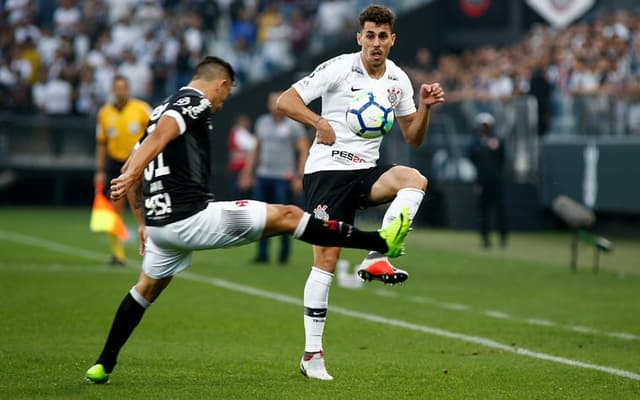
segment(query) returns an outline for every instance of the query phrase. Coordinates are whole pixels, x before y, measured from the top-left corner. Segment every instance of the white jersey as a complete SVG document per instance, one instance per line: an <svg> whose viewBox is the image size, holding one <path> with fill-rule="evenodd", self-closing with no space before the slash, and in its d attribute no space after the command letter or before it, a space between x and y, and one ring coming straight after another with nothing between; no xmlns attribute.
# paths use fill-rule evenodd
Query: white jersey
<svg viewBox="0 0 640 400"><path fill-rule="evenodd" d="M371 139L360 138L348 128L346 121L346 111L351 100L358 92L369 91L385 95L392 105L396 117L406 116L417 112L413 98L414 92L408 76L392 61L387 58L385 74L379 79L374 79L369 76L362 63L361 52L339 55L321 64L310 74L292 85L307 105L322 95L322 117L328 121L335 131L336 141L332 146L319 144L314 139L305 167L305 174L326 170L355 170L369 168L375 166L378 159L382 137Z"/></svg>

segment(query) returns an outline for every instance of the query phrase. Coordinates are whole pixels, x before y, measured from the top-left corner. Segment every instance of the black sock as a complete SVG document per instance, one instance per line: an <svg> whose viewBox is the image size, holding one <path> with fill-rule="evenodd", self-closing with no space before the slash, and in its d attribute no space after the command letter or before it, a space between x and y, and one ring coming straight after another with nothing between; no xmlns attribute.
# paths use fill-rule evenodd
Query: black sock
<svg viewBox="0 0 640 400"><path fill-rule="evenodd" d="M111 373L116 363L117 357L121 349L130 336L134 329L140 321L146 309L133 298L130 293L126 294L117 311L105 344L102 352L96 362L103 365L107 373Z"/></svg>
<svg viewBox="0 0 640 400"><path fill-rule="evenodd" d="M347 223L334 220L325 221L314 218L309 218L305 231L297 238L303 241L317 245L331 247L341 247L354 248L377 251L384 254L388 251L387 243L382 239L377 231L362 231Z"/></svg>

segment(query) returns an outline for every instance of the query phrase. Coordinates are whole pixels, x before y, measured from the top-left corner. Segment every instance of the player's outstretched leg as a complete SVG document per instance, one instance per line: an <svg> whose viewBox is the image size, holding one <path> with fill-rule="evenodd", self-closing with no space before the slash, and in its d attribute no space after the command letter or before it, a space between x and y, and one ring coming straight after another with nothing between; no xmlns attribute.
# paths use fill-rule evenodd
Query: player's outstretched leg
<svg viewBox="0 0 640 400"><path fill-rule="evenodd" d="M95 383L108 383L111 378L111 373L116 364L120 351L142 319L145 312L164 289L171 281L171 276L159 279L150 278L142 271L136 284L122 300L114 318L102 351L96 362L85 374L85 378L88 382Z"/></svg>
<svg viewBox="0 0 640 400"><path fill-rule="evenodd" d="M404 253L404 240L409 230L410 223L407 210L403 209L395 219L385 227L377 231L362 231L347 223L334 220L325 221L313 218L309 213L303 213L298 209L301 215L295 219L299 222L292 236L298 239L313 244L326 247L340 247L366 249L391 257L398 257Z"/></svg>
<svg viewBox="0 0 640 400"><path fill-rule="evenodd" d="M143 316L146 310L151 304L138 292L134 286L123 299L116 313L109 333L102 351L95 364L86 371L85 378L90 383L102 384L110 382L111 373L116 364L117 358L120 351Z"/></svg>
<svg viewBox="0 0 640 400"><path fill-rule="evenodd" d="M387 242L388 250L385 257L375 252L369 254L361 264L357 271L360 278L366 281L378 280L386 284L394 285L402 283L408 279L409 275L406 271L395 267L390 263L387 257L397 257L404 254L404 239L409 231L410 221L408 208L404 207L400 210L399 215L390 223L379 231L380 235Z"/></svg>

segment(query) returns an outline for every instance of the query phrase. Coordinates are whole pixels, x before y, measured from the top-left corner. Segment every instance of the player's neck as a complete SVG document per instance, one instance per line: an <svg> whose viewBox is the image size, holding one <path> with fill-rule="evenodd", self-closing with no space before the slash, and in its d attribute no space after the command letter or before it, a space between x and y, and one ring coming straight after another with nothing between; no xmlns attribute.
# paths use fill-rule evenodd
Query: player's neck
<svg viewBox="0 0 640 400"><path fill-rule="evenodd" d="M381 65L377 67L370 64L364 62L364 59L362 63L366 71L370 78L375 79L379 79L383 77L386 71L386 62L382 63Z"/></svg>
<svg viewBox="0 0 640 400"><path fill-rule="evenodd" d="M127 99L123 101L116 101L114 102L114 106L117 110L121 110L124 109L124 108L128 102L128 99Z"/></svg>

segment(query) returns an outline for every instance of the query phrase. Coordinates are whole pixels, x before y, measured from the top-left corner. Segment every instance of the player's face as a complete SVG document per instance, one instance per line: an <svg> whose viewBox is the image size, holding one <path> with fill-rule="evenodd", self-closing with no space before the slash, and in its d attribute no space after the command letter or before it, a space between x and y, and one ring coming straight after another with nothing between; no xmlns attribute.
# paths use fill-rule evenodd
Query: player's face
<svg viewBox="0 0 640 400"><path fill-rule="evenodd" d="M395 41L395 34L391 32L391 28L389 24L382 24L378 25L370 20L364 23L362 30L357 33L357 43L361 46L363 62L372 67L379 67L384 64Z"/></svg>
<svg viewBox="0 0 640 400"><path fill-rule="evenodd" d="M217 111L221 109L224 103L231 93L232 85L231 81L227 79L215 81L215 94L212 99L210 99L212 106L211 105L213 112Z"/></svg>

